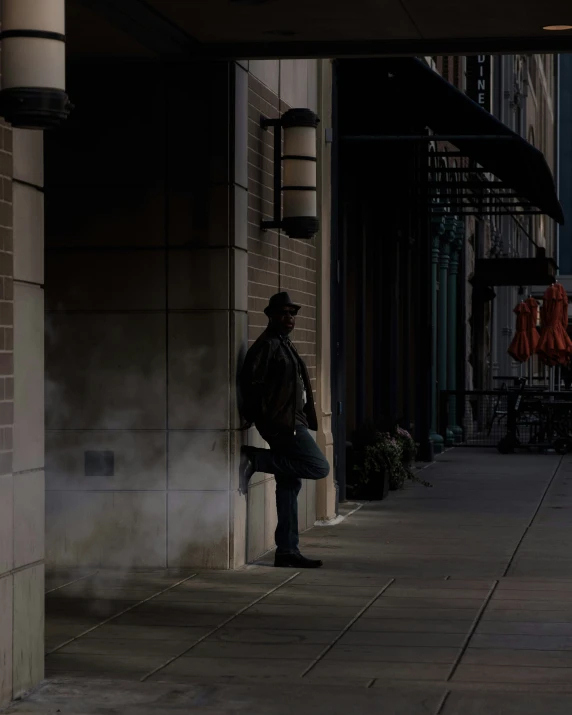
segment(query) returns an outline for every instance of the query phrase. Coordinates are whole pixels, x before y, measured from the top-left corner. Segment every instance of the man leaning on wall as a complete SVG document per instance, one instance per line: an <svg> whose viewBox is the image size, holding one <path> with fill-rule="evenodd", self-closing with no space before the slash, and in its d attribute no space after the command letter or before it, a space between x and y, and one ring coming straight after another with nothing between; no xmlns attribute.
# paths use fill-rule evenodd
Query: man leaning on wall
<svg viewBox="0 0 572 715"><path fill-rule="evenodd" d="M329 464L310 433L318 428L311 383L307 367L290 339L300 307L294 303L285 291L272 296L264 312L269 319L268 326L247 353L240 377L240 384L243 402L242 415L249 426L254 424L271 449L261 449L247 446L242 448L241 471L241 487L244 492L248 489L248 481L255 472L274 474L276 481L276 499L278 522L275 534L276 550L275 567L320 568L323 561L304 557L299 550L298 515L298 496L304 479L319 480L328 476L330 469Z"/></svg>

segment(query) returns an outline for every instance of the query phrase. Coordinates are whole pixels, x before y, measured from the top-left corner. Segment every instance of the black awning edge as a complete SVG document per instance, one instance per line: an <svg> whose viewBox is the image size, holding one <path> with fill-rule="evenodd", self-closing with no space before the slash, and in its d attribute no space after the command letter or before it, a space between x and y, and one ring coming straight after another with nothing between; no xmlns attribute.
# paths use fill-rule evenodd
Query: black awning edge
<svg viewBox="0 0 572 715"><path fill-rule="evenodd" d="M477 258L475 264L475 269L472 283L490 286L518 286L551 285L556 279L558 268L556 263L552 258L543 255L533 258Z"/></svg>
<svg viewBox="0 0 572 715"><path fill-rule="evenodd" d="M542 153L429 67L424 61L414 58L397 58L385 60L388 70L400 84L400 96L422 119L431 130L440 135L470 135L482 137L482 141L477 140L465 141L460 138L453 142L463 153L478 162L484 170L493 174L528 200L532 204L559 223L564 224L564 217L552 173ZM494 137L507 137L507 141L488 140Z"/></svg>

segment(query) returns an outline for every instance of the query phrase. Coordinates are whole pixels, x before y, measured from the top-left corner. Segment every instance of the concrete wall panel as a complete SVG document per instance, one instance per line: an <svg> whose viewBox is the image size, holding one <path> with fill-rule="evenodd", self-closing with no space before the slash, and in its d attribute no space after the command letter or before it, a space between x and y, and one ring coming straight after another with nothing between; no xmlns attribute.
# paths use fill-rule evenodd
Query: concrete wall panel
<svg viewBox="0 0 572 715"><path fill-rule="evenodd" d="M207 311L209 312L175 313L169 315L168 336L169 424L171 429L229 429L229 315L227 311Z"/></svg>
<svg viewBox="0 0 572 715"><path fill-rule="evenodd" d="M28 564L39 562L44 559L45 528L45 479L43 470L37 470L14 475L13 494L14 534L14 568L20 568Z"/></svg>
<svg viewBox="0 0 572 715"><path fill-rule="evenodd" d="M22 472L26 470L42 469L44 465L44 292L39 286L20 283L14 285L14 407L13 466L14 472Z"/></svg>
<svg viewBox="0 0 572 715"><path fill-rule="evenodd" d="M217 491L169 492L168 499L169 530L168 535L168 563L170 567L194 567L224 569L229 568L229 491Z"/></svg>
<svg viewBox="0 0 572 715"><path fill-rule="evenodd" d="M46 434L46 481L47 489L53 491L78 490L84 491L103 490L125 490L129 491L148 490L164 490L166 485L167 449L166 445L167 439L165 431L107 430L53 430ZM108 451L113 452L113 476L102 475L86 476L86 452L103 452Z"/></svg>
<svg viewBox="0 0 572 715"><path fill-rule="evenodd" d="M179 431L171 430L169 434L169 490L189 490L228 491L230 478L230 454L229 431Z"/></svg>
<svg viewBox="0 0 572 715"><path fill-rule="evenodd" d="M46 498L47 559L51 566L63 567L84 566L102 566L114 568L166 567L166 495L164 491L153 492L81 491L47 491Z"/></svg>
<svg viewBox="0 0 572 715"><path fill-rule="evenodd" d="M46 331L46 421L49 429L164 429L166 416L165 392L166 376L165 315L157 313L141 314L60 314L52 313L48 315Z"/></svg>
<svg viewBox="0 0 572 715"><path fill-rule="evenodd" d="M13 622L13 697L18 698L41 681L44 676L44 565L38 565L15 573L13 577L13 587L14 591L13 606L14 611Z"/></svg>

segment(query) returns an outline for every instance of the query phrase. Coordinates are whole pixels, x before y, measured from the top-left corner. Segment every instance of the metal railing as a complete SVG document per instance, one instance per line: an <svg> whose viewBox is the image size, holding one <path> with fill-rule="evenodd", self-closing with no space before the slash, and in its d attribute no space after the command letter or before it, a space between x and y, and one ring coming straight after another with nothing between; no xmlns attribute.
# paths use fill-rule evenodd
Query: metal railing
<svg viewBox="0 0 572 715"><path fill-rule="evenodd" d="M532 449L540 451L555 450L559 452L572 451L572 391L552 392L537 388L530 388L522 384L517 387L507 387L497 390L485 391L441 392L440 398L438 430L448 445L475 447L495 447L502 452L511 452L517 449Z"/></svg>

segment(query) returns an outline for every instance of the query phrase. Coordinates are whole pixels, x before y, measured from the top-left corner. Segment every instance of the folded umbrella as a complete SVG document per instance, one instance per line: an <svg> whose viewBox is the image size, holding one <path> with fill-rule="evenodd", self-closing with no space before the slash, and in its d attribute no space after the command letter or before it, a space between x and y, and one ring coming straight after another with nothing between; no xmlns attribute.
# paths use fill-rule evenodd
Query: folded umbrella
<svg viewBox="0 0 572 715"><path fill-rule="evenodd" d="M542 328L539 342L537 348L537 352L545 364L552 366L562 365L569 361L572 356L572 342L564 326L564 311L566 315L566 326L567 322L568 298L561 284L554 284L547 289L544 295L541 311Z"/></svg>
<svg viewBox="0 0 572 715"><path fill-rule="evenodd" d="M534 297L530 296L525 302L529 309L529 312L526 317L528 325L527 332L530 350L530 354L532 355L536 354L539 341L540 338L537 326L539 311L539 305Z"/></svg>
<svg viewBox="0 0 572 715"><path fill-rule="evenodd" d="M516 315L516 330L512 341L507 351L516 362L525 362L529 359L531 352L528 333L529 329L530 308L525 302L521 302L513 311Z"/></svg>

